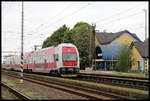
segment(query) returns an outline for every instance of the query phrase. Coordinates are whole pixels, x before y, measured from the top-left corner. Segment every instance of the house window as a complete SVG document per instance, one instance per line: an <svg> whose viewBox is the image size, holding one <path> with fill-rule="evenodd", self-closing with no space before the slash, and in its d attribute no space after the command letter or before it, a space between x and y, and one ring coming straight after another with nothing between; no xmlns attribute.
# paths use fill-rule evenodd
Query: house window
<svg viewBox="0 0 150 101"><path fill-rule="evenodd" d="M138 68L140 65L140 61L138 61Z"/></svg>

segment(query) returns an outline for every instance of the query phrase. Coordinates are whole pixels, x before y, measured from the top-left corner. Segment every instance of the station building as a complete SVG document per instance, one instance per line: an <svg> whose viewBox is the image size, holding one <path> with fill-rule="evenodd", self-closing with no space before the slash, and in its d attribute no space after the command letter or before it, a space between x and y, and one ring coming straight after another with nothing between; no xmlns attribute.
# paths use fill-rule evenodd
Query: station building
<svg viewBox="0 0 150 101"><path fill-rule="evenodd" d="M145 63L147 64L146 67L148 71L149 61L148 63L149 59L148 49L148 45L145 45L147 44L140 46L144 43L133 33L128 32L130 31L125 30L120 32L114 33L100 32L96 31L95 34L95 48L96 60L95 59L96 65L96 69L99 70L113 70L115 65L117 62L117 56L119 51L123 45L124 44L129 46L132 47L133 55L133 57L135 61L134 66L133 64L131 70L136 71L142 70L141 71L145 69ZM143 55L143 52L145 51L141 50L141 46L142 47L146 47L145 46L147 47L146 49L147 51L146 56ZM143 49L145 48L142 48Z"/></svg>
<svg viewBox="0 0 150 101"><path fill-rule="evenodd" d="M149 49L148 40L144 42L133 42L131 45L132 51L133 49L133 57L135 61L134 65L132 67L132 71L138 71L136 70L143 71L149 71Z"/></svg>

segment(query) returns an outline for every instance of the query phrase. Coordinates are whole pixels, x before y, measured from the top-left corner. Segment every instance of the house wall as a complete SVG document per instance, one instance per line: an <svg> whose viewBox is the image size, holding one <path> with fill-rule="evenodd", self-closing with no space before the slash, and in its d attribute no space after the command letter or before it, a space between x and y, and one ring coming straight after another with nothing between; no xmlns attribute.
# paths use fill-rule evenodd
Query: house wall
<svg viewBox="0 0 150 101"><path fill-rule="evenodd" d="M140 69L139 66L141 66L142 71L144 68L145 58L143 61L143 59L138 51L135 47L134 45L132 52L133 52L133 57L132 57L134 60L134 62L131 68L131 70L139 70ZM130 35L131 34L125 33L121 35L117 38L113 40L110 44L115 43L122 43L127 45L130 46L133 41L139 41L137 40ZM98 45L100 45L100 43L96 37L95 36L96 41L95 39L95 43L96 47ZM148 58L146 59L147 63L147 70L149 70L149 59ZM139 64L138 62L139 60Z"/></svg>
<svg viewBox="0 0 150 101"><path fill-rule="evenodd" d="M140 61L139 65L142 67L142 71L143 71L145 70L143 69L147 69L148 72L149 68L149 58L146 58L146 59L142 57L138 51L135 47L134 45L132 52L133 52L134 66L133 64L131 70L139 70L138 61ZM146 68L145 67L145 62L146 60L147 64Z"/></svg>
<svg viewBox="0 0 150 101"><path fill-rule="evenodd" d="M100 43L96 37L95 35L95 47L99 45L100 45Z"/></svg>
<svg viewBox="0 0 150 101"><path fill-rule="evenodd" d="M140 66L141 66L143 70L143 60L137 49L136 49L134 45L132 51L133 54L132 59L134 60L132 66L131 70L139 70L139 67ZM138 60L139 62L139 66L138 65Z"/></svg>
<svg viewBox="0 0 150 101"><path fill-rule="evenodd" d="M119 37L112 41L112 43L122 43L127 45L130 46L130 44L134 41L136 41L136 39L135 39L130 35L127 33L122 34L120 37Z"/></svg>
<svg viewBox="0 0 150 101"><path fill-rule="evenodd" d="M147 64L147 68L146 66L148 72L149 70L149 58L146 58Z"/></svg>
<svg viewBox="0 0 150 101"><path fill-rule="evenodd" d="M133 53L133 57L132 57L134 61L133 62L133 66L132 64L131 70L139 70L140 68L139 67L140 65L142 70L144 68L143 65L142 58L140 54L136 48L134 46L132 52ZM124 34L112 41L112 43L122 43L127 45L130 46L133 41L137 41L137 40L127 33ZM139 60L139 65L138 63Z"/></svg>

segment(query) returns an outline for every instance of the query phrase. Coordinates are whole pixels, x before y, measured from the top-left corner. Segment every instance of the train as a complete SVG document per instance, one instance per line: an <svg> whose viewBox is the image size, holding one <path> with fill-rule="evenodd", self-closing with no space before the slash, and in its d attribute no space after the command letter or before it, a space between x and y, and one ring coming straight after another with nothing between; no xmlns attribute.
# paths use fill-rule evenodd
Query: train
<svg viewBox="0 0 150 101"><path fill-rule="evenodd" d="M29 52L24 54L23 57L24 62L23 65L23 71L26 72L36 72L47 73L59 75L63 77L76 77L78 73L80 70L80 66L79 53L77 48L74 44L68 43L63 43L56 46L47 47L47 48L40 49L36 51ZM20 71L21 56L17 55L17 56L8 57L5 61L5 69L15 70Z"/></svg>

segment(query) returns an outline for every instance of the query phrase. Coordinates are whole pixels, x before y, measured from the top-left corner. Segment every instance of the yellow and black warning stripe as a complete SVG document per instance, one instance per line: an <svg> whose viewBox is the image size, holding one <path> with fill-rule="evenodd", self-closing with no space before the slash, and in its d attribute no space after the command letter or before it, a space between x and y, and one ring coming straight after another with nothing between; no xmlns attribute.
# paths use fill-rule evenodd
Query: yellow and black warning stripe
<svg viewBox="0 0 150 101"><path fill-rule="evenodd" d="M21 61L20 68L21 72L20 79L20 83L23 83L23 65L24 61L23 58L23 54L21 54Z"/></svg>

